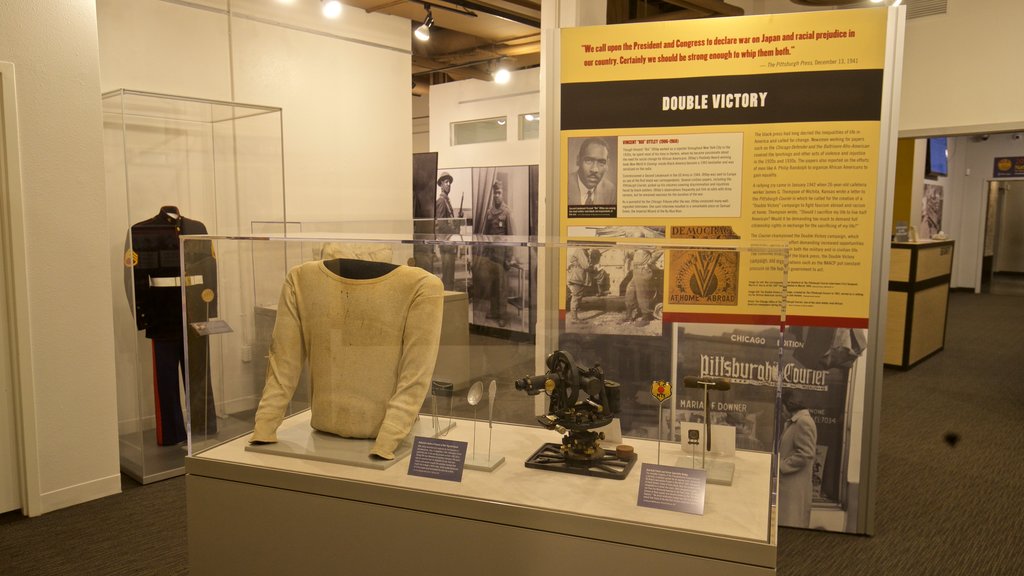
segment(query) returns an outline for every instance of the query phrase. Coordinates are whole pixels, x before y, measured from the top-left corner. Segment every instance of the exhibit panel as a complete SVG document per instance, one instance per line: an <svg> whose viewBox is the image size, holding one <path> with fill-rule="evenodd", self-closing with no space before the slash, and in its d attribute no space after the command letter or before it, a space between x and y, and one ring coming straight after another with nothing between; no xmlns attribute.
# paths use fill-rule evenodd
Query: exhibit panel
<svg viewBox="0 0 1024 576"><path fill-rule="evenodd" d="M114 315L121 470L144 483L182 474L188 434L232 434L225 416L233 410L222 403L229 393L214 386L212 359L225 351L207 335L184 330L184 320L219 316L219 292L246 292L252 300L250 258L233 251L250 249L244 245L225 246L226 252L214 252L210 242L186 256L179 251L181 236L212 233L235 234L248 233L251 221L284 221L283 158L280 108L222 102L118 89L103 95L104 137L112 284L115 288ZM193 307L183 310L183 293L194 294ZM184 383L191 370L194 385L189 395ZM186 346L194 351L191 363L185 356ZM182 260L191 273L182 275Z"/></svg>
<svg viewBox="0 0 1024 576"><path fill-rule="evenodd" d="M216 388L237 392L224 405L246 407L226 416L248 423L244 432L231 438L194 432L187 465L192 569L201 574L239 564L253 544L251 533L278 533L276 527L301 519L285 538L343 540L345 528L329 514L306 514L322 507L366 520L367 533L358 541L306 555L302 561L322 571L335 564L342 548L351 565L396 571L403 560L383 558L386 524L370 527L388 509L441 546L444 526L457 531L496 530L500 537L532 542L555 531L568 543L596 550L613 543L625 560L707 568L710 573L773 573L775 564L777 437L788 437L782 417L783 341L786 248L710 241L697 245L664 239L614 238L564 244L512 237L435 234L347 234L270 238L187 237L182 240L185 276L196 273L203 252L251 254L254 285L279 287L276 304L221 290L217 316L201 316L188 328L208 332L219 322L235 328L210 334L224 352L210 359ZM557 296L523 316L539 318L527 338L522 332L474 329L468 299L499 297L498 316L517 314L516 306L495 281L513 272L512 258L565 264L577 250L601 252L611 262L650 253L662 254L674 272L702 273L698 261L725 260L733 267L748 325L720 327L717 336L754 345L758 356L730 358L732 377L704 358L699 324L665 320L654 322L673 344L664 350L624 311L607 304L607 315L620 318L618 331L609 323L599 342L562 341L566 319ZM490 262L471 264L465 291L444 289L440 269L418 267L413 253L450 248ZM724 391L731 389L749 400L743 419L718 419ZM281 254L300 255L287 271L258 259ZM250 529L237 532L202 520L223 515ZM517 570L541 569L542 556L519 558ZM203 308L202 294L185 292L185 311ZM557 278L536 292L558 295ZM243 516L227 501L245 501ZM270 563L255 572L284 569ZM597 284L602 267L590 269Z"/></svg>
<svg viewBox="0 0 1024 576"><path fill-rule="evenodd" d="M884 279L889 247L877 239L888 237L896 130L891 103L898 101L904 17L903 8L861 9L565 28L558 31L557 71L551 82L556 104L543 113L557 128L546 164L557 168L546 188L558 194L552 219L564 241L607 234L662 237L695 242L713 238L786 242L790 249L786 342L779 364L784 387L803 408L802 426L813 443L798 467L781 471L780 486L810 478L813 488L799 491L798 517L780 517L780 525L870 533L877 462L875 443L882 361ZM728 259L699 262L704 278L671 269L696 260L682 256L666 265L668 298L649 304L646 295L657 292L659 272L650 268L651 257L618 262L602 256L600 263L608 268L611 294L631 272L645 297L634 299L633 315L642 326L679 321L677 360L705 363L712 374L753 368L771 352L757 349L763 336L736 299ZM599 340L606 330L601 298L570 282L566 302L566 338L585 345ZM761 400L744 389L714 391L716 424L730 419L747 429L743 443L755 446L767 437L758 424ZM679 399L673 422L689 421L692 399ZM663 334L650 348L652 361L669 355L652 350L669 346ZM708 305L699 311L688 308L692 302ZM623 423L638 432L645 423ZM802 504L809 491L812 511ZM780 506L787 501L786 491L780 490Z"/></svg>

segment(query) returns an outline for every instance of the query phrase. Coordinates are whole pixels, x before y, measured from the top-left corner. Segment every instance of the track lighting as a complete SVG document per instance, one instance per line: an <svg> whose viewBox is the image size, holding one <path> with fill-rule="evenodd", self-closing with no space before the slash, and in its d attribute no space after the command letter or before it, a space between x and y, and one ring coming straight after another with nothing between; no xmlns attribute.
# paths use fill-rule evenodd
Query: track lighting
<svg viewBox="0 0 1024 576"><path fill-rule="evenodd" d="M339 17L342 11L342 5L340 0L321 0L322 4L322 13L326 18L335 19Z"/></svg>
<svg viewBox="0 0 1024 576"><path fill-rule="evenodd" d="M421 41L427 41L430 37L430 29L434 22L430 7L431 6L425 5L426 12L426 16L421 26L420 26L415 30L414 34L417 39Z"/></svg>
<svg viewBox="0 0 1024 576"><path fill-rule="evenodd" d="M494 71L493 75L494 82L498 84L505 84L509 82L511 75L510 71L506 67L501 66Z"/></svg>

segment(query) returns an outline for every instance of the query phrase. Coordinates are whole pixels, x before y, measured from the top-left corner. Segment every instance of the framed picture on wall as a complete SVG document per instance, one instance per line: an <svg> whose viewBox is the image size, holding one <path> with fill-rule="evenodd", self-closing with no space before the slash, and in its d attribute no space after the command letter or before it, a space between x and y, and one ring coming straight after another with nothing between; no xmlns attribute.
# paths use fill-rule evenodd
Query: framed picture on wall
<svg viewBox="0 0 1024 576"><path fill-rule="evenodd" d="M930 239L936 234L942 230L943 200L943 186L932 184L924 184L924 192L922 196L922 201L920 235L921 239Z"/></svg>

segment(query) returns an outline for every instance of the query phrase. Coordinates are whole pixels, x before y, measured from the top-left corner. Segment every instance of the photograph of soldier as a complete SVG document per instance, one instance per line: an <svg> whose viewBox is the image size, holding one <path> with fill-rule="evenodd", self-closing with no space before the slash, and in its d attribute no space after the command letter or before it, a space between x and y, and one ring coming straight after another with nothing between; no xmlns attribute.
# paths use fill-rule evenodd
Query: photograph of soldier
<svg viewBox="0 0 1024 576"><path fill-rule="evenodd" d="M610 281L608 273L600 267L602 254L598 248L575 248L569 250L569 259L567 269L567 281L569 296L569 309L571 319L575 322L579 321L579 307L584 296L607 296L610 292Z"/></svg>
<svg viewBox="0 0 1024 576"><path fill-rule="evenodd" d="M447 172L442 172L437 181L438 192L436 197L434 213L435 221L435 235L440 239L450 239L450 235L458 233L458 227L454 219L455 213L450 200L449 195L454 178ZM455 289L455 263L458 250L458 245L439 245L438 250L440 258L440 265L441 279L445 290L451 291Z"/></svg>
<svg viewBox="0 0 1024 576"><path fill-rule="evenodd" d="M662 251L648 248L640 248L627 253L630 278L625 292L626 310L624 321L631 322L636 326L642 327L647 325L655 319L654 313L660 303L656 301L660 282L664 274L658 275L663 269Z"/></svg>
<svg viewBox="0 0 1024 576"><path fill-rule="evenodd" d="M530 332L530 279L532 275L529 248L524 246L497 245L491 246L485 244L473 246L471 303L472 307L471 323L478 326L499 328L521 332ZM513 242L525 240L529 233L531 182L530 166L479 168L473 170L473 230L477 240L484 242Z"/></svg>
<svg viewBox="0 0 1024 576"><path fill-rule="evenodd" d="M479 293L487 303L485 319L496 322L499 327L506 327L509 319L506 308L507 281L506 274L514 264L511 246L482 246L480 257L476 258L474 264L474 280L479 282ZM503 239L494 237L513 235L514 229L511 211L504 201L504 191L500 180L495 180L492 184L489 202L489 207L483 216L481 234L491 237L487 241L502 242Z"/></svg>
<svg viewBox="0 0 1024 576"><path fill-rule="evenodd" d="M566 332L605 334L625 333L639 335L661 336L662 330L661 316L664 272L662 252L656 248L643 246L631 247L616 246L607 248L590 246L568 249L566 264Z"/></svg>
<svg viewBox="0 0 1024 576"><path fill-rule="evenodd" d="M569 138L569 157L573 163L568 169L568 196L567 201L569 217L616 217L617 194L615 180L616 176L615 153L616 141L611 138Z"/></svg>

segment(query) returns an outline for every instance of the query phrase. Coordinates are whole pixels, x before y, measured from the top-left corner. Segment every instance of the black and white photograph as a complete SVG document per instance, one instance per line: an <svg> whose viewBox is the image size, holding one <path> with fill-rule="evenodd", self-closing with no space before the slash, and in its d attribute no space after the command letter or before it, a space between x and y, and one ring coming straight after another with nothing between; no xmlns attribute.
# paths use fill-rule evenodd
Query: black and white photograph
<svg viewBox="0 0 1024 576"><path fill-rule="evenodd" d="M845 454L846 405L853 386L853 373L866 348L866 329L854 328L789 326L786 330L783 342L782 391L780 414L780 525L809 527L810 511L815 505L826 508L845 504L846 492L842 471L845 464L838 455ZM709 393L709 418L712 423L733 425L737 430L737 449L769 451L775 439L775 385L779 369L778 327L773 326L682 323L675 325L677 347L674 380L680 382L687 376L723 377L730 381L730 390ZM677 427L679 422L703 421L703 390L682 388L676 391L674 420L662 424L666 427Z"/></svg>
<svg viewBox="0 0 1024 576"><path fill-rule="evenodd" d="M536 265L529 247L521 245L536 230L537 171L531 166L472 168L472 230L477 239L495 245L475 245L471 251L469 264L471 281L470 295L471 311L471 324L481 327L533 334L535 321Z"/></svg>
<svg viewBox="0 0 1024 576"><path fill-rule="evenodd" d="M434 218L434 201L438 156L437 152L413 153L413 180L412 184L413 200L413 216L414 220Z"/></svg>
<svg viewBox="0 0 1024 576"><path fill-rule="evenodd" d="M944 192L942 185L930 184L924 184L924 191L922 197L920 239L930 239L936 234L942 231L943 199Z"/></svg>
<svg viewBox="0 0 1024 576"><path fill-rule="evenodd" d="M435 179L436 191L434 203L433 233L438 240L458 240L462 238L462 233L471 230L472 216L472 169L461 169L439 170ZM437 246L433 248L432 261L434 265L431 270L441 278L445 290L466 292L470 283L469 274L469 247L455 244Z"/></svg>
<svg viewBox="0 0 1024 576"><path fill-rule="evenodd" d="M663 332L662 316L664 287L664 252L658 248L639 245L635 247L610 246L606 248L592 245L567 248L565 279L565 333L622 334L661 336Z"/></svg>
<svg viewBox="0 0 1024 576"><path fill-rule="evenodd" d="M568 236L571 238L584 238L588 237L603 238L665 238L666 234L666 226L568 226Z"/></svg>
<svg viewBox="0 0 1024 576"><path fill-rule="evenodd" d="M567 201L568 217L595 218L615 217L617 213L617 140L612 137L568 138L567 188L568 194Z"/></svg>

